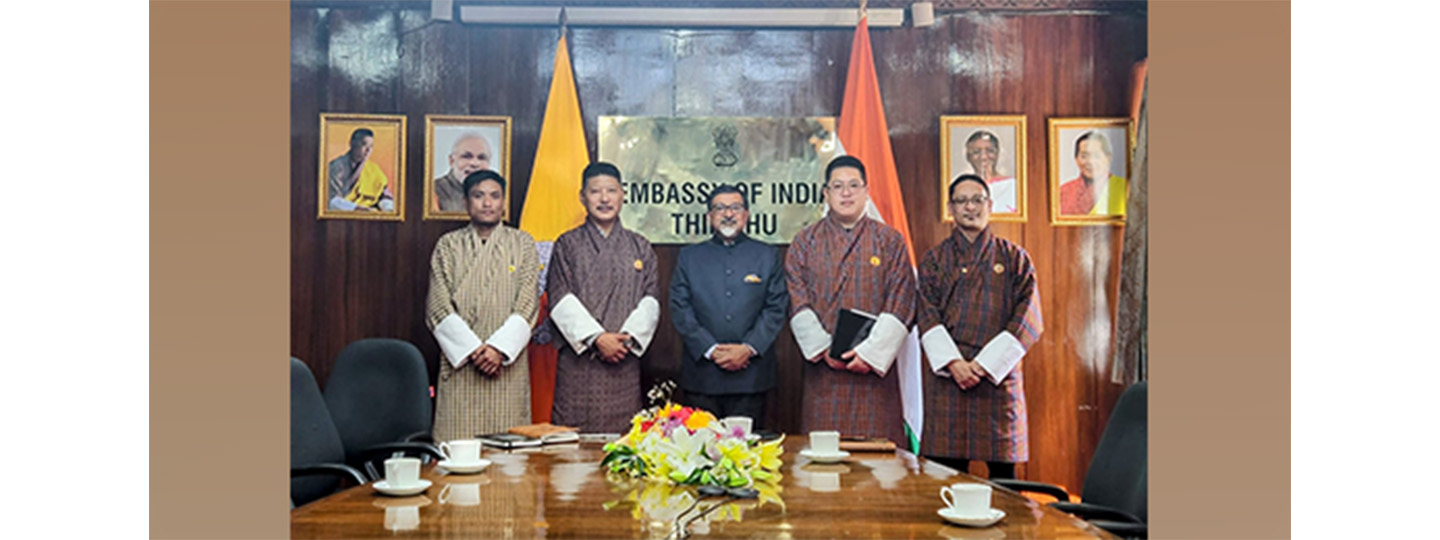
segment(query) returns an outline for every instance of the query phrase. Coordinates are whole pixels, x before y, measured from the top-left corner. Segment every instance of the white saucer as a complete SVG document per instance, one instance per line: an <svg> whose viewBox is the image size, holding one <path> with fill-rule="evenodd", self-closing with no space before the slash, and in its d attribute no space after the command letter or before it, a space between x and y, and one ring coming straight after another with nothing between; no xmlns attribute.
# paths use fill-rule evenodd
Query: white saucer
<svg viewBox="0 0 1440 540"><path fill-rule="evenodd" d="M1004 518L1006 514L1001 510L993 508L989 509L988 515L982 516L972 516L955 514L950 507L939 509L938 514L947 521L953 524L972 527L987 527L999 521Z"/></svg>
<svg viewBox="0 0 1440 540"><path fill-rule="evenodd" d="M432 482L426 479L418 479L415 484L403 486L391 486L384 479L371 484L376 490L383 494L393 496L408 496L417 494L423 492L431 486Z"/></svg>
<svg viewBox="0 0 1440 540"><path fill-rule="evenodd" d="M849 452L842 450L837 451L833 453L818 453L808 448L800 450L799 455L817 463L836 463L841 461L850 456Z"/></svg>
<svg viewBox="0 0 1440 540"><path fill-rule="evenodd" d="M452 473L463 474L479 473L493 463L489 459L481 459L472 463L459 463L448 460L442 460L437 465Z"/></svg>

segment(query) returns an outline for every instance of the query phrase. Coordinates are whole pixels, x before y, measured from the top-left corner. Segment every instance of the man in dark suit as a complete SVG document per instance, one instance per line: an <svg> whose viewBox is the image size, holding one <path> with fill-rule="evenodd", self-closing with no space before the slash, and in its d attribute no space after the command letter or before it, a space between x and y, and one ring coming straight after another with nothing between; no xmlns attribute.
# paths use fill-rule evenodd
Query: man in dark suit
<svg viewBox="0 0 1440 540"><path fill-rule="evenodd" d="M775 247L750 238L744 233L750 218L745 194L732 185L720 185L709 194L708 213L714 237L681 249L670 284L671 318L684 343L680 385L685 391L687 404L714 412L718 417L745 416L752 418L757 429L762 427L766 392L776 384L776 360L772 345L786 317L789 300L785 281L783 260Z"/></svg>

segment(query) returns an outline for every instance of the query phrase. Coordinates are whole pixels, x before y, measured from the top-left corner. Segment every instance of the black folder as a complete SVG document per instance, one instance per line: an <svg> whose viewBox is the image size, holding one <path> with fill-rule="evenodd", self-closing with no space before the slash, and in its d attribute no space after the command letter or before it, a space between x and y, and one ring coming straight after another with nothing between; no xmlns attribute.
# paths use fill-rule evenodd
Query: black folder
<svg viewBox="0 0 1440 540"><path fill-rule="evenodd" d="M841 360L841 355L853 349L867 338L877 317L863 311L848 309L840 309L829 354L834 360Z"/></svg>
<svg viewBox="0 0 1440 540"><path fill-rule="evenodd" d="M477 438L486 446L502 449L511 449L533 447L537 447L542 444L542 440L538 438L534 438L511 433L477 434Z"/></svg>

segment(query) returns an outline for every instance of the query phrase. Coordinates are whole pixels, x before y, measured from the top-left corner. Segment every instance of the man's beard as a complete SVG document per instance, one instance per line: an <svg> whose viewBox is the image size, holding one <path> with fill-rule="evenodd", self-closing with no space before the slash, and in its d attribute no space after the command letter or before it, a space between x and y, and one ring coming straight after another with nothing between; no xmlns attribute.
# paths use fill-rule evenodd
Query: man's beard
<svg viewBox="0 0 1440 540"><path fill-rule="evenodd" d="M722 225L716 229L723 238L733 238L737 236L739 232L739 227L735 225Z"/></svg>

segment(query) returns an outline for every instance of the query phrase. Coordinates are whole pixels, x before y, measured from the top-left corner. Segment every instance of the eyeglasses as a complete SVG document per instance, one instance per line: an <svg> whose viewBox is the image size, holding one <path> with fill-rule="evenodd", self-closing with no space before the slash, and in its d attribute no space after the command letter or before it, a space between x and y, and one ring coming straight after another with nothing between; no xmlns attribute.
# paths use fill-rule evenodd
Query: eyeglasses
<svg viewBox="0 0 1440 540"><path fill-rule="evenodd" d="M848 183L836 182L831 183L826 186L829 190L837 192L841 191L843 189L848 188L852 191L857 191L864 188L865 184L858 181L853 181Z"/></svg>
<svg viewBox="0 0 1440 540"><path fill-rule="evenodd" d="M967 199L967 198L952 199L950 203L960 207L964 207L968 204L973 204L979 206L983 206L988 201L988 197L979 195Z"/></svg>
<svg viewBox="0 0 1440 540"><path fill-rule="evenodd" d="M734 203L729 205L715 205L710 207L710 211L718 213L722 213L726 211L739 212L743 211L747 209L743 203Z"/></svg>

